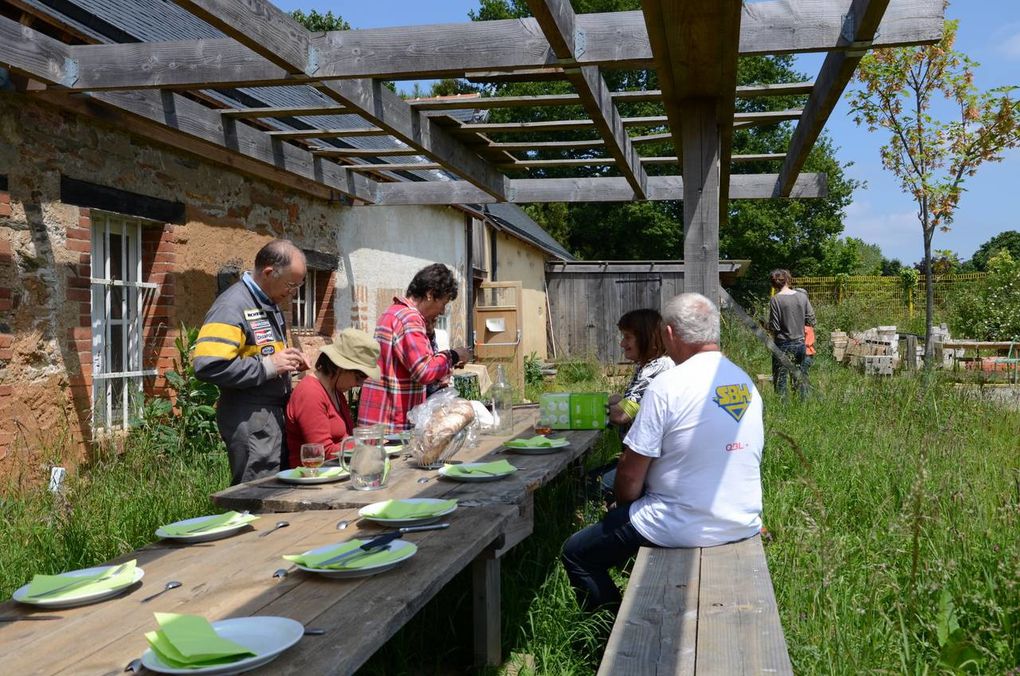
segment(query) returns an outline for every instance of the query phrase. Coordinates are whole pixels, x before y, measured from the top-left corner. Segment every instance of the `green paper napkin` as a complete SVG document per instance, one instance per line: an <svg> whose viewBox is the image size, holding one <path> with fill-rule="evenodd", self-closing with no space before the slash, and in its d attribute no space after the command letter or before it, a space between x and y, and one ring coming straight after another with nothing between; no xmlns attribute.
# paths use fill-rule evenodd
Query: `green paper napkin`
<svg viewBox="0 0 1020 676"><path fill-rule="evenodd" d="M161 530L165 533L172 536L184 536L199 535L224 526L234 526L246 524L258 519L258 516L249 514L241 514L235 511L230 511L217 515L211 516L199 522L193 522L186 524L171 524L162 526Z"/></svg>
<svg viewBox="0 0 1020 676"><path fill-rule="evenodd" d="M102 572L81 576L71 576L66 574L56 575L35 575L29 585L26 600L35 600L39 599L54 600L73 595L79 595L85 592L90 593L111 590L125 586L133 582L136 565L136 560L132 560L125 563L114 566Z"/></svg>
<svg viewBox="0 0 1020 676"><path fill-rule="evenodd" d="M554 441L542 435L538 435L530 438L531 439L516 439L505 442L505 446L517 448L545 448L554 446Z"/></svg>
<svg viewBox="0 0 1020 676"><path fill-rule="evenodd" d="M328 565L324 569L338 570L355 569L385 564L396 561L403 557L407 553L391 547L390 549L359 555L354 555L336 563ZM359 547L367 541L355 539L324 551L313 554L283 555L284 559L308 568L323 569L321 564L329 559Z"/></svg>
<svg viewBox="0 0 1020 676"><path fill-rule="evenodd" d="M504 460L478 464L473 466L459 465L447 465L446 475L469 475L473 474L494 475L508 474L513 472L517 469L510 462L504 459Z"/></svg>
<svg viewBox="0 0 1020 676"><path fill-rule="evenodd" d="M155 613L156 620L160 627L158 631L148 632L145 636L150 646L163 662L174 668L194 668L235 662L244 658L257 656L255 652L233 641L220 637L209 622L201 616L170 613Z"/></svg>
<svg viewBox="0 0 1020 676"><path fill-rule="evenodd" d="M316 473L310 468L299 467L288 471L290 475L299 478L305 478L324 477L328 478L340 476L344 473L343 469L339 467L320 468Z"/></svg>
<svg viewBox="0 0 1020 676"><path fill-rule="evenodd" d="M371 509L365 509L365 515L387 519L409 519L429 517L456 507L458 501L454 499L430 503L419 503L400 500L388 500Z"/></svg>

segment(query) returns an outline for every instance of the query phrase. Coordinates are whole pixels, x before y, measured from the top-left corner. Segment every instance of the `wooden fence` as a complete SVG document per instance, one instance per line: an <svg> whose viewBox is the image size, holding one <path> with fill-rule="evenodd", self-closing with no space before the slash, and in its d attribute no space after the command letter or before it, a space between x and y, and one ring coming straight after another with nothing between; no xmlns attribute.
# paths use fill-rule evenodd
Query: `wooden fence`
<svg viewBox="0 0 1020 676"><path fill-rule="evenodd" d="M866 301L870 307L904 314L911 318L924 313L926 286L923 276L914 284L905 284L903 278L896 276L842 276L838 277L802 277L796 279L795 286L806 290L813 305L838 304L849 301ZM965 273L967 274L936 275L933 284L936 307L941 308L964 291L985 278L985 273Z"/></svg>

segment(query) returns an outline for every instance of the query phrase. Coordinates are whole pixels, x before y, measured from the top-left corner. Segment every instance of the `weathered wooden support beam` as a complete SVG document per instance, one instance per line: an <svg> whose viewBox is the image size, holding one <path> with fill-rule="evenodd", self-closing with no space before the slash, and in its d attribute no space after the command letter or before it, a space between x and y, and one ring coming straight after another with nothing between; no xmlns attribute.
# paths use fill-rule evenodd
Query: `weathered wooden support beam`
<svg viewBox="0 0 1020 676"><path fill-rule="evenodd" d="M411 110L403 100L376 80L353 79L319 84L317 89L338 103L355 110L369 122L412 147L421 154L501 200L505 200L506 178L426 116ZM328 67L330 57L319 49L322 43L288 15L277 9L266 0L173 0L193 12L243 46L291 73L318 79L319 71Z"/></svg>
<svg viewBox="0 0 1020 676"><path fill-rule="evenodd" d="M719 252L721 133L716 118L718 107L717 99L708 98L701 100L685 99L682 110L684 117L682 130L684 154L682 172L683 178L684 254L685 269L684 278L684 291L701 293L718 305L719 299L719 287L718 270Z"/></svg>
<svg viewBox="0 0 1020 676"><path fill-rule="evenodd" d="M286 140L294 140L324 138L334 138L380 136L386 136L386 131L376 127L367 128L325 129L295 130L274 130L265 132L271 137Z"/></svg>
<svg viewBox="0 0 1020 676"><path fill-rule="evenodd" d="M520 203L565 202L627 202L636 200L633 190L626 180L618 177L600 178L580 178L532 179L510 180L510 200ZM472 203L493 203L494 199L471 184L463 181L383 183L376 185L375 204L405 205L422 204L446 205ZM771 195L778 174L738 174L732 176L730 199L762 199ZM683 179L678 176L649 176L647 201L668 201L681 199L683 192ZM798 178L792 198L815 198L825 196L827 191L825 174L803 174Z"/></svg>
<svg viewBox="0 0 1020 676"><path fill-rule="evenodd" d="M416 157L422 155L416 149L410 148L349 148L319 147L311 150L313 154L325 157L341 157L362 158L385 157Z"/></svg>
<svg viewBox="0 0 1020 676"><path fill-rule="evenodd" d="M443 168L442 165L434 163L380 163L376 164L366 164L348 165L344 167L349 171L377 173L382 172L408 171L439 170Z"/></svg>
<svg viewBox="0 0 1020 676"><path fill-rule="evenodd" d="M566 77L574 87L582 105L605 143L606 151L615 159L617 168L631 185L639 199L644 197L647 177L629 140L619 113L611 97L611 93L598 68L594 66L565 68ZM528 0L529 7L549 41L551 47L562 65L576 63L576 18L569 0Z"/></svg>
<svg viewBox="0 0 1020 676"><path fill-rule="evenodd" d="M807 104L791 139L787 157L781 170L775 193L778 196L786 196L807 159L810 152L866 50L872 45L884 13L889 5L891 0L853 0L846 18L847 36L851 43L859 46L855 51L829 53L825 59Z"/></svg>
<svg viewBox="0 0 1020 676"><path fill-rule="evenodd" d="M224 109L219 111L221 115L243 119L326 116L350 114L352 110L339 106L299 106L297 107L276 107L254 108Z"/></svg>
<svg viewBox="0 0 1020 676"><path fill-rule="evenodd" d="M290 18L261 0L173 0L216 27L245 25L253 44L270 45L269 50L248 49L231 39L82 46L72 51L81 77L77 86L86 89L115 89L157 87L199 88L281 84L351 78L418 79L464 76L514 76L516 70L530 70L529 79L546 72L556 78L557 57L534 18L512 20L331 32L319 35L298 31ZM746 4L740 19L739 52L742 56L852 49L851 42L842 36L847 5L846 0L815 0L795 3L785 0ZM576 56L576 65L616 68L648 68L654 64L652 45L641 12L577 14L574 30L585 34L585 49ZM930 43L939 40L942 23L942 0L892 0L874 47L889 47Z"/></svg>

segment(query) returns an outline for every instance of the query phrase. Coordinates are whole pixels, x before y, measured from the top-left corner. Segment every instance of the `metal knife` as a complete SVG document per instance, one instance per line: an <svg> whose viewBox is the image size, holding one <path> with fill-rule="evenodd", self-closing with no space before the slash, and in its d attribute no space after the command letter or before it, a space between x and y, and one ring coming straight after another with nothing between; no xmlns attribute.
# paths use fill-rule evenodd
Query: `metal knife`
<svg viewBox="0 0 1020 676"><path fill-rule="evenodd" d="M404 535L399 530L376 537L354 549L340 554L317 564L317 568L325 568L355 556L362 555L384 548L388 548L390 543L394 540L402 537Z"/></svg>
<svg viewBox="0 0 1020 676"><path fill-rule="evenodd" d="M450 522L443 522L441 523L437 523L425 525L401 527L397 531L402 534L409 533L443 529L450 527Z"/></svg>

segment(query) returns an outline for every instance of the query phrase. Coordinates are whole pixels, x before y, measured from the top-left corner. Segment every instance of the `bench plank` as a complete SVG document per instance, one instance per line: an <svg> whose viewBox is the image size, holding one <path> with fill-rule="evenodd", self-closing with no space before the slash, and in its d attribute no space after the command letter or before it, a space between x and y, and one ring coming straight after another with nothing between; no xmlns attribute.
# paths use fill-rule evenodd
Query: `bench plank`
<svg viewBox="0 0 1020 676"><path fill-rule="evenodd" d="M656 673L688 676L695 673L695 650L697 630L700 549L671 549L641 548L631 574L623 603L598 672L599 676L612 676Z"/></svg>
<svg viewBox="0 0 1020 676"><path fill-rule="evenodd" d="M752 674L793 674L760 536L740 542L701 550L701 582L697 640L697 670L698 676Z"/></svg>

